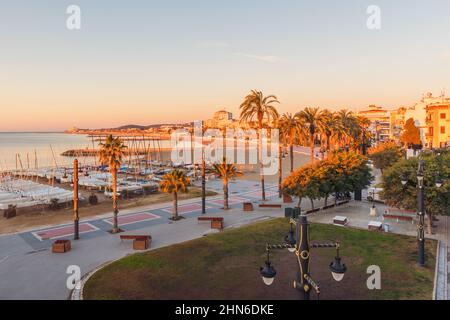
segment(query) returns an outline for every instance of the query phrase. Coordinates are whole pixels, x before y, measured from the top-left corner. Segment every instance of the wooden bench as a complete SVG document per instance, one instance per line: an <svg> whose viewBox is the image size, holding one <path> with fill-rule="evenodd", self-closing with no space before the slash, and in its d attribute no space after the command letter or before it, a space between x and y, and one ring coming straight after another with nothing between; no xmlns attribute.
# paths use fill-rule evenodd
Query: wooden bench
<svg viewBox="0 0 450 320"><path fill-rule="evenodd" d="M153 238L149 235L121 235L120 237L121 241L126 240L133 240L133 249L136 250L147 250L150 246L152 239Z"/></svg>
<svg viewBox="0 0 450 320"><path fill-rule="evenodd" d="M412 211L402 210L393 208L389 208L383 215L383 220L394 220L397 222L409 222L414 223L414 219L415 219L417 215L416 212Z"/></svg>
<svg viewBox="0 0 450 320"><path fill-rule="evenodd" d="M259 207L262 208L280 208L281 210L282 206L281 204L259 204Z"/></svg>
<svg viewBox="0 0 450 320"><path fill-rule="evenodd" d="M211 223L211 229L223 230L223 226L224 218L222 217L198 217L198 221L200 222L205 221L210 221Z"/></svg>

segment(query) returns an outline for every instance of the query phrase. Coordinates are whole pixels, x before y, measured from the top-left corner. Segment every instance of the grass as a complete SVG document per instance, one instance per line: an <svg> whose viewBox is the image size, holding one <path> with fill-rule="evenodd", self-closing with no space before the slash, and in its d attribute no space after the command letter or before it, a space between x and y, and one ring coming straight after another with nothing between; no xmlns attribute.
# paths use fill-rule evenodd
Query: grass
<svg viewBox="0 0 450 320"><path fill-rule="evenodd" d="M288 230L288 221L284 219L275 219L270 221L230 230L184 243L130 256L113 263L96 273L86 284L84 293L85 299L294 299L299 299L299 294L292 286L296 270L296 259L285 250L275 252L272 260L278 273L275 282L270 288L263 284L259 275L259 266L263 265L265 257L265 243L279 244ZM313 224L311 228L311 241L339 240L341 244L341 255L349 270L341 283L335 283L327 267L334 257L335 251L331 249L312 249L311 275L321 286L321 299L431 299L433 287L436 243L431 241L427 242L427 264L425 268L417 267L416 239L411 237L344 228L327 225ZM369 275L365 272L370 265L378 265L381 269L382 290L367 290L366 282Z"/></svg>

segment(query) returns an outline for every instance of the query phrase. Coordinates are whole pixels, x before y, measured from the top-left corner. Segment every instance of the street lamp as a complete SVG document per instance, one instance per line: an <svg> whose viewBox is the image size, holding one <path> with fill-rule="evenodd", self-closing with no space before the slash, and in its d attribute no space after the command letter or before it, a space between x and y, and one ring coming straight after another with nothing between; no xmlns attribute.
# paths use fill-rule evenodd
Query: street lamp
<svg viewBox="0 0 450 320"><path fill-rule="evenodd" d="M417 172L418 190L417 194L418 208L419 221L418 230L418 242L419 260L418 262L421 267L425 266L425 231L424 224L425 215L424 192L424 162L421 158L419 162L419 167Z"/></svg>
<svg viewBox="0 0 450 320"><path fill-rule="evenodd" d="M274 281L276 275L276 271L274 267L271 265L270 260L270 251L271 250L267 249L267 259L265 263L265 267L264 268L262 267L260 268L260 272L263 279L263 282L268 286L272 285L272 284Z"/></svg>
<svg viewBox="0 0 450 320"><path fill-rule="evenodd" d="M317 243L309 244L309 224L306 215L301 214L297 219L290 219L291 230L285 238L285 244L277 245L273 245L267 244L266 250L267 252L267 259L265 263L265 267L260 267L260 273L265 284L269 286L273 284L276 272L270 261L270 249L287 249L291 252L295 253L298 262L297 269L297 276L294 282L294 287L303 293L303 300L309 300L311 288L315 290L318 295L320 294L320 287L311 277L309 272L310 254L310 248L336 248L337 252L334 261L330 263L330 269L333 278L337 281L342 281L347 270L346 265L341 263L341 259L339 253L340 244L338 242L328 243ZM293 228L294 224L296 227L295 238Z"/></svg>

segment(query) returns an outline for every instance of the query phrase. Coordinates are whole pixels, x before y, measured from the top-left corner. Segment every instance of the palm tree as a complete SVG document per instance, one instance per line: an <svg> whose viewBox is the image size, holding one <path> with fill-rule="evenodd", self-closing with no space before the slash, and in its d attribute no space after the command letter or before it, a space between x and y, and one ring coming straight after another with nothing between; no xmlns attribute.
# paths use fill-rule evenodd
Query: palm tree
<svg viewBox="0 0 450 320"><path fill-rule="evenodd" d="M240 106L241 113L240 114L240 121L248 124L250 122L256 119L258 126L258 135L257 133L258 143L259 161L262 193L262 201L266 200L265 194L264 177L264 165L262 161L262 139L261 134L264 118L269 122L272 120L276 120L279 116L274 104L278 104L279 102L276 96L272 95L265 97L261 91L253 90L245 97L244 101Z"/></svg>
<svg viewBox="0 0 450 320"><path fill-rule="evenodd" d="M368 139L370 134L368 130L371 124L371 121L367 118L363 116L357 116L357 122L360 128L361 133L360 142L360 150L361 154L365 155L367 148L367 143L369 139Z"/></svg>
<svg viewBox="0 0 450 320"><path fill-rule="evenodd" d="M314 153L316 134L318 130L320 115L319 108L310 108L308 107L296 114L296 116L301 122L303 126L307 126L309 130L309 140L311 152L311 163L314 163L315 160Z"/></svg>
<svg viewBox="0 0 450 320"><path fill-rule="evenodd" d="M242 175L241 171L238 171L237 167L233 164L228 163L224 156L222 163L218 163L214 164L212 169L213 173L219 177L223 181L224 201L224 209L227 210L229 209L229 200L228 202L229 194L228 190L229 180L233 180Z"/></svg>
<svg viewBox="0 0 450 320"><path fill-rule="evenodd" d="M339 143L340 146L346 146L350 144L350 140L353 132L354 132L355 128L355 118L353 112L350 111L346 109L341 109L343 110L339 110L336 114L336 118L339 124L340 129L337 136Z"/></svg>
<svg viewBox="0 0 450 320"><path fill-rule="evenodd" d="M294 170L294 144L296 137L302 135L302 124L298 117L294 116L290 113L286 113L281 116L279 121L280 131L281 134L286 140L289 144L290 152L290 172L292 173Z"/></svg>
<svg viewBox="0 0 450 320"><path fill-rule="evenodd" d="M112 182L113 214L114 212L113 221L113 227L111 232L116 233L120 232L118 225L118 212L119 214L117 199L117 174L127 147L124 144L120 138L115 138L110 134L106 139L105 143L100 143L100 149L99 158L100 162L104 165L108 165L112 176Z"/></svg>
<svg viewBox="0 0 450 320"><path fill-rule="evenodd" d="M189 178L186 176L185 172L178 170L173 170L165 175L164 175L160 183L160 190L165 193L173 193L173 205L172 220L175 221L179 220L178 211L178 193L183 192L188 193L188 186L190 182Z"/></svg>
<svg viewBox="0 0 450 320"><path fill-rule="evenodd" d="M333 136L339 131L338 125L339 125L334 113L327 109L323 109L320 113L318 124L318 129L321 135L325 136L325 140L327 155L328 158L332 151L332 145L331 141Z"/></svg>

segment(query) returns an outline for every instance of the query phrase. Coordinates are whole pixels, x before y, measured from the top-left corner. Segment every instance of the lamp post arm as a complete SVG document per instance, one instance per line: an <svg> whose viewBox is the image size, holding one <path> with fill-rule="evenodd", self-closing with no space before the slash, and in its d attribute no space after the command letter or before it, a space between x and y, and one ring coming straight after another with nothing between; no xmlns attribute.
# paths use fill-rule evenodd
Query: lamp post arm
<svg viewBox="0 0 450 320"><path fill-rule="evenodd" d="M295 249L296 247L296 245L284 244L272 245L268 244L267 247L267 249L271 250L274 249Z"/></svg>
<svg viewBox="0 0 450 320"><path fill-rule="evenodd" d="M304 277L307 283L315 290L317 294L320 294L320 287L318 283L313 279L311 277L309 274L304 274Z"/></svg>
<svg viewBox="0 0 450 320"><path fill-rule="evenodd" d="M311 244L311 247L314 248L338 248L339 246L339 244L337 243L315 243Z"/></svg>

